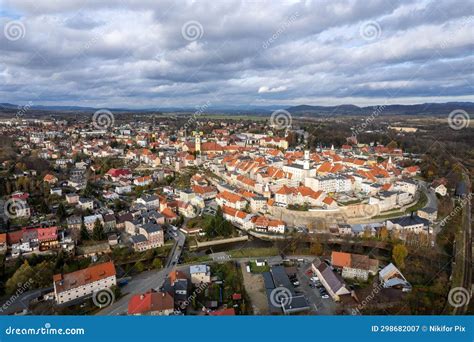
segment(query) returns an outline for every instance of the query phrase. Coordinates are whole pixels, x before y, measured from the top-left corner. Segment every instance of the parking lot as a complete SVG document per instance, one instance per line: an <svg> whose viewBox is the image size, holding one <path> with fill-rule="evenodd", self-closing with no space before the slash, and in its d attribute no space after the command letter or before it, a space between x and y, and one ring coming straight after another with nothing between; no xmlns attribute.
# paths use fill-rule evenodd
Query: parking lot
<svg viewBox="0 0 474 342"><path fill-rule="evenodd" d="M325 289L316 279L312 279L313 275L307 271L311 271L311 264L305 262L299 264L297 268L297 278L298 284L295 288L295 290L305 296L309 303L313 314L322 315L334 315L337 305L325 291L319 289Z"/></svg>

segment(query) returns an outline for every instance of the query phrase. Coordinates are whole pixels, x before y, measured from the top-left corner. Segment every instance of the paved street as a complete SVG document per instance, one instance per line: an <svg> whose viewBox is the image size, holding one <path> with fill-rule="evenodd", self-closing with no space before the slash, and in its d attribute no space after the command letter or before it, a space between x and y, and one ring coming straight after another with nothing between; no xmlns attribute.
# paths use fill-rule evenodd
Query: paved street
<svg viewBox="0 0 474 342"><path fill-rule="evenodd" d="M325 299L321 298L321 296L317 288L310 288L310 282L311 284L310 277L305 272L311 267L311 263L305 262L302 266L297 268L297 276L300 283L300 286L295 289L303 293L311 307L311 313L319 315L333 315L336 306L334 302L331 298Z"/></svg>
<svg viewBox="0 0 474 342"><path fill-rule="evenodd" d="M178 236L174 238L176 241L165 264L165 268L142 273L137 276L132 278L128 284L121 288L121 292L127 294L122 297L111 305L105 308L98 313L98 315L121 315L127 313L129 299L136 293L143 293L152 289L158 290L163 284L169 273L175 268L185 242L185 235L181 232L178 231Z"/></svg>

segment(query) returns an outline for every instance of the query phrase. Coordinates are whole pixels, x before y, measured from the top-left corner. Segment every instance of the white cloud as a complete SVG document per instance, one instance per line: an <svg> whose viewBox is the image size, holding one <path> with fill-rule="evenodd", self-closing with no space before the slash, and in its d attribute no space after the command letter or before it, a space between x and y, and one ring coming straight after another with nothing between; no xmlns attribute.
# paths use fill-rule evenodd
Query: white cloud
<svg viewBox="0 0 474 342"><path fill-rule="evenodd" d="M194 106L209 98L214 106L229 105L308 103L376 103L391 95L394 102L407 103L420 99L431 102L439 95L454 101L473 97L473 47L472 34L474 7L461 0L454 6L442 1L420 0L415 3L355 0L349 4L345 1L323 0L317 2L297 1L290 2L256 1L178 1L124 0L113 6L107 1L6 0L0 21L0 96L3 102L26 102L89 105L97 103L111 107L144 107L161 106L163 102L177 106ZM2 34L4 25L12 19L23 22L26 30L24 38L11 42ZM192 43L182 37L182 25L190 21L197 21L202 25L204 34ZM377 22L382 30L376 39L368 41L360 37L360 26L367 22ZM272 43L262 47L271 38Z"/></svg>
<svg viewBox="0 0 474 342"><path fill-rule="evenodd" d="M277 93L282 92L288 89L287 88L286 86L270 87L266 86L262 86L258 89L258 93L260 94L265 93Z"/></svg>

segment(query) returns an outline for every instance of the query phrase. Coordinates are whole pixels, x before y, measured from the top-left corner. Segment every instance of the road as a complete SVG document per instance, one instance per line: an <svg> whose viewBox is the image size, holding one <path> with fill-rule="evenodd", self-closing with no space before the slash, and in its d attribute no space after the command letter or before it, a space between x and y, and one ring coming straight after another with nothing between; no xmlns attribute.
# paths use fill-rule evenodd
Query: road
<svg viewBox="0 0 474 342"><path fill-rule="evenodd" d="M438 200L436 196L435 190L429 187L427 183L423 181L419 181L420 188L422 189L425 194L427 198L427 202L423 208L423 209L430 208L437 209L438 207Z"/></svg>
<svg viewBox="0 0 474 342"><path fill-rule="evenodd" d="M53 290L52 286L51 288L45 288L32 290L25 292L21 294L15 299L14 294L4 301L0 307L0 315L10 315L21 311L28 308L31 301L39 297L43 294L49 292ZM3 309L3 305L5 305L5 309Z"/></svg>
<svg viewBox="0 0 474 342"><path fill-rule="evenodd" d="M160 270L155 270L147 272L144 272L135 277L126 285L121 289L122 293L126 293L125 295L111 305L101 310L97 315L122 315L127 313L129 300L133 295L146 292L152 289L157 290L162 286L168 275L177 265L178 260L185 242L186 236L178 230L177 235L175 238L175 243L169 255L164 268Z"/></svg>
<svg viewBox="0 0 474 342"><path fill-rule="evenodd" d="M456 287L461 287L467 290L469 294L468 299L464 305L454 308L453 313L456 315L461 315L466 314L470 301L472 301L472 229L471 224L472 220L471 213L471 198L469 197L464 199L465 203L463 210L462 225L462 247L463 247L462 251L456 253L456 265L459 264L462 271L462 278L460 284L453 284L452 290L455 291ZM470 177L466 174L467 179L466 184L468 184L468 193L472 194L470 186ZM456 241L456 246L461 244Z"/></svg>
<svg viewBox="0 0 474 342"><path fill-rule="evenodd" d="M297 276L300 283L300 286L295 289L302 292L310 305L313 314L322 315L334 315L336 305L331 298L325 299L321 298L321 296L317 288L311 288L310 285L311 281L309 276L304 272L311 268L311 263L305 262L302 266L297 268Z"/></svg>

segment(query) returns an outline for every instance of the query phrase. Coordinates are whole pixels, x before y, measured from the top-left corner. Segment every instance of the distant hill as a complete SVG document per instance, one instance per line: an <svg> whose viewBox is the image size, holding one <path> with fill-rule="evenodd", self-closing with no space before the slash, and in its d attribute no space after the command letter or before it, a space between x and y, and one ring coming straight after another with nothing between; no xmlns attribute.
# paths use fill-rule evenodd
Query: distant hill
<svg viewBox="0 0 474 342"><path fill-rule="evenodd" d="M470 102L450 102L446 103L429 103L410 105L387 105L378 109L378 115L447 115L452 111L458 109L462 109L470 113L474 113L474 103ZM367 115L373 113L377 108L377 106L373 106L359 107L354 105L324 106L299 105L285 109L294 115L308 116L331 115Z"/></svg>
<svg viewBox="0 0 474 342"><path fill-rule="evenodd" d="M447 115L452 111L458 109L462 109L471 114L474 114L474 103L470 102L449 102L447 103L429 103L410 105L387 105L382 108L377 110L378 115ZM369 106L361 107L349 104L335 106L324 106L302 105L294 106L286 108L292 115L299 116L354 115L370 115L375 111L377 106ZM286 106L270 105L272 106L251 107L235 105L229 105L221 108L210 106L205 111L206 113L217 114L249 114L266 116L271 114L273 110L284 108ZM150 108L140 109L118 108L106 108L113 112L118 113L192 113L196 111L196 108L170 108ZM45 112L57 111L58 112L82 112L91 113L103 108L86 107L76 106L52 106L34 105L29 109ZM19 105L8 103L0 103L0 110L7 113L19 110Z"/></svg>

